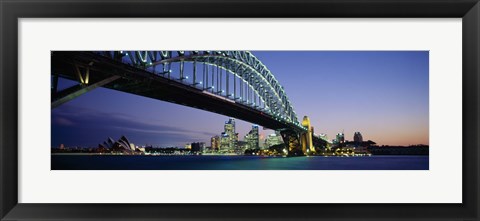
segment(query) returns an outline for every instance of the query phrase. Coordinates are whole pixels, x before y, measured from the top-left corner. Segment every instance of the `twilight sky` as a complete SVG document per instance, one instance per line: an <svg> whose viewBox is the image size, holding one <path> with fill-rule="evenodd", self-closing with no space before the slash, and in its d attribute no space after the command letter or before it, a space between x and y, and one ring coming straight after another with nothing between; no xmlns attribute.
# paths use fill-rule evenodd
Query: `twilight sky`
<svg viewBox="0 0 480 221"><path fill-rule="evenodd" d="M331 140L338 133L344 131L347 140L353 140L353 134L356 130L362 133L364 140L370 139L381 145L429 144L429 51L252 51L271 71L284 88L300 120L305 115L309 116L316 133L326 133ZM223 124L229 117L175 104L102 88L98 88L52 110L52 146L57 147L61 144L68 146L90 146L95 147L109 137L116 139L125 134L136 145L151 144L157 146L183 146L187 143L201 141L210 144L210 136L219 135L223 130ZM241 140L250 129L252 124L237 119L237 131ZM260 130L263 136L270 134L271 130ZM66 86L71 82L62 81Z"/></svg>

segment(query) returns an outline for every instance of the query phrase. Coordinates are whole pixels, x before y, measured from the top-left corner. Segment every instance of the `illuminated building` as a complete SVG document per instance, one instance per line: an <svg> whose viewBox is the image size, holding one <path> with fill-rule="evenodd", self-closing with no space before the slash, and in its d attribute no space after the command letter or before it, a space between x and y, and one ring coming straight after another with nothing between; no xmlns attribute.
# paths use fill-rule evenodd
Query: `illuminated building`
<svg viewBox="0 0 480 221"><path fill-rule="evenodd" d="M265 140L265 148L269 149L268 148L275 145L282 144L283 142L282 138L279 132L277 131L275 132L277 133L268 135L266 139Z"/></svg>
<svg viewBox="0 0 480 221"><path fill-rule="evenodd" d="M220 139L220 146L219 150L224 151L228 150L230 146L230 137L224 132L222 132Z"/></svg>
<svg viewBox="0 0 480 221"><path fill-rule="evenodd" d="M248 149L247 146L247 142L243 141L238 141L236 145L236 147L234 151L235 153L240 154L244 154L245 150Z"/></svg>
<svg viewBox="0 0 480 221"><path fill-rule="evenodd" d="M258 125L253 125L252 128L249 133L245 135L244 140L246 143L246 148L252 149L256 149L259 148L259 130Z"/></svg>
<svg viewBox="0 0 480 221"><path fill-rule="evenodd" d="M117 146L119 146L124 149L131 150L130 143L130 141L124 136L122 136L116 143Z"/></svg>
<svg viewBox="0 0 480 221"><path fill-rule="evenodd" d="M336 139L334 140L336 144L338 144L339 147L343 147L345 143L344 133L342 132L343 133L339 133L336 135Z"/></svg>
<svg viewBox="0 0 480 221"><path fill-rule="evenodd" d="M110 152L126 154L132 154L136 152L144 152L132 143L130 142L126 136L122 136L118 141L114 141L113 139L109 137L108 140L98 145L98 149L102 152Z"/></svg>
<svg viewBox="0 0 480 221"><path fill-rule="evenodd" d="M220 145L220 150L232 151L236 149L236 145L238 141L238 133L236 133L235 128L235 120L234 118L230 118L229 120L225 122L224 129L224 131L221 136Z"/></svg>
<svg viewBox="0 0 480 221"><path fill-rule="evenodd" d="M135 145L132 143L129 144L131 150L135 151L133 150L135 150Z"/></svg>
<svg viewBox="0 0 480 221"><path fill-rule="evenodd" d="M219 150L220 146L220 138L219 136L215 136L211 138L211 146L212 150Z"/></svg>

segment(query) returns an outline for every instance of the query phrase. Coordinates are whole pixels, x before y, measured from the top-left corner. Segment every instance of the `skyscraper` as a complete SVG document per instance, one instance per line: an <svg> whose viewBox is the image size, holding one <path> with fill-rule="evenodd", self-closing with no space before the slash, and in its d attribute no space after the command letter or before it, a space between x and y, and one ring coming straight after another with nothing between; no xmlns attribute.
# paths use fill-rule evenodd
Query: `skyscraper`
<svg viewBox="0 0 480 221"><path fill-rule="evenodd" d="M211 149L214 150L219 150L220 146L220 138L218 135L211 138Z"/></svg>
<svg viewBox="0 0 480 221"><path fill-rule="evenodd" d="M344 134L343 133L339 133L336 135L336 139L339 143L343 143L345 141L344 136Z"/></svg>
<svg viewBox="0 0 480 221"><path fill-rule="evenodd" d="M363 142L363 138L360 132L356 132L354 133L354 137L353 139L356 144L362 143Z"/></svg>
<svg viewBox="0 0 480 221"><path fill-rule="evenodd" d="M249 133L245 135L244 140L246 142L247 148L251 149L255 149L259 148L259 130L258 125L253 125L252 128Z"/></svg>
<svg viewBox="0 0 480 221"><path fill-rule="evenodd" d="M235 120L234 118L230 118L229 120L225 122L224 128L224 132L222 134L220 142L220 149L223 150L231 151L235 150L236 145L238 140L238 133L236 133L235 128Z"/></svg>
<svg viewBox="0 0 480 221"><path fill-rule="evenodd" d="M343 133L338 133L336 136L336 143L340 146L338 147L343 147L345 143L344 133L342 132Z"/></svg>

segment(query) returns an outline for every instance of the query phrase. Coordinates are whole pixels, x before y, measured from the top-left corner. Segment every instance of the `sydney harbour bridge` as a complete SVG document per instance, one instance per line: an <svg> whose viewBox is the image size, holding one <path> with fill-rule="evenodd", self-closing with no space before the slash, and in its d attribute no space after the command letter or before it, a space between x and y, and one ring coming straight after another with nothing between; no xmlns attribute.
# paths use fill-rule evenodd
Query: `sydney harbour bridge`
<svg viewBox="0 0 480 221"><path fill-rule="evenodd" d="M247 51L51 51L52 86L51 107L55 108L95 88L102 87L204 110L236 118L260 125L270 129L279 131L287 147L288 155L310 155L315 153L318 148L323 148L327 145L327 141L313 133L313 129L306 115L300 123L284 89L265 65L251 53ZM63 78L76 81L78 84L62 90L58 88L58 78Z"/></svg>

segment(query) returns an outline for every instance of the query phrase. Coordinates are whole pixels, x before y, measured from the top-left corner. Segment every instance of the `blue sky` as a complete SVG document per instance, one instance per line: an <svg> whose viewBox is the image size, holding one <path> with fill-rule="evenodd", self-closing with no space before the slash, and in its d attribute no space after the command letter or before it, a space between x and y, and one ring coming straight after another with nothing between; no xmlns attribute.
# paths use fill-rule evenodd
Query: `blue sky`
<svg viewBox="0 0 480 221"><path fill-rule="evenodd" d="M429 108L429 51L252 51L271 71L284 88L300 120L305 115L309 116L316 133L326 133L333 139L336 133L344 131L347 139L352 140L354 131L360 131L365 139L369 139L381 144L398 145L421 144L429 144L428 128ZM107 89L98 88L52 110L52 146L56 147L62 143L68 146L96 146L110 136L115 139L125 134L134 143L140 145L150 144L164 146L182 146L186 143L200 141L209 143L210 137L219 134L223 131L223 124L228 117L188 107ZM237 119L237 128L241 138L248 132L252 124ZM261 131L262 135L270 134L271 130Z"/></svg>

